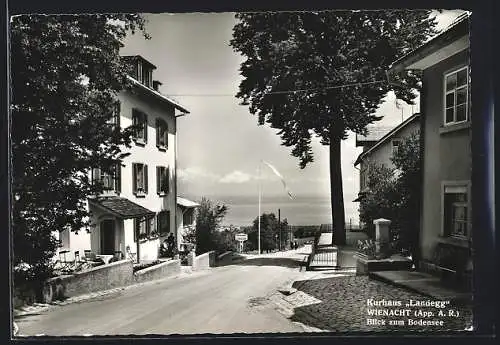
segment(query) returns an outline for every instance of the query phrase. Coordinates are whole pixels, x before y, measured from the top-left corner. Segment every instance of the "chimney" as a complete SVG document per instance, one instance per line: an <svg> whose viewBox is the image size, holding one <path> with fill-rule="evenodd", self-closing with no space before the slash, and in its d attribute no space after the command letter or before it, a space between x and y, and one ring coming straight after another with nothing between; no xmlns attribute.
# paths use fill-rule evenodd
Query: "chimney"
<svg viewBox="0 0 500 345"><path fill-rule="evenodd" d="M153 83L153 88L154 90L159 92L159 87L163 84L160 81L156 80L154 80Z"/></svg>

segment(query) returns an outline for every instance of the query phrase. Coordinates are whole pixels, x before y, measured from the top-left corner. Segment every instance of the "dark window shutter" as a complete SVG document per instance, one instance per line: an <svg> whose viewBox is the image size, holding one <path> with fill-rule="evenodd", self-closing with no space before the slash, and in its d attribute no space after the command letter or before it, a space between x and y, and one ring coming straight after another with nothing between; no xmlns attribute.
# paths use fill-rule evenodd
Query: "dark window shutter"
<svg viewBox="0 0 500 345"><path fill-rule="evenodd" d="M142 114L143 117L142 117L144 132L144 140L147 144L148 136L148 127L147 116L146 114Z"/></svg>
<svg viewBox="0 0 500 345"><path fill-rule="evenodd" d="M138 226L138 220L136 217L134 220L134 228L133 226L134 230L133 232L134 234L134 242L137 242L137 235L139 227Z"/></svg>
<svg viewBox="0 0 500 345"><path fill-rule="evenodd" d="M170 179L169 168L165 168L165 176L166 182L165 184L166 188L165 192L168 193L169 193L170 189L169 186L170 188Z"/></svg>
<svg viewBox="0 0 500 345"><path fill-rule="evenodd" d="M167 149L168 149L168 125L169 124L165 123L164 134L164 144Z"/></svg>
<svg viewBox="0 0 500 345"><path fill-rule="evenodd" d="M120 193L121 191L121 164L119 163L117 163L115 167L115 189L117 193Z"/></svg>
<svg viewBox="0 0 500 345"><path fill-rule="evenodd" d="M135 127L137 126L138 122L138 113L136 109L134 107L132 110L132 126ZM138 136L138 130L139 129L135 128L132 135L135 138L139 137Z"/></svg>
<svg viewBox="0 0 500 345"><path fill-rule="evenodd" d="M160 221L161 217L161 212L159 213L157 213L156 218L156 223L157 233L160 234L161 229L161 225Z"/></svg>
<svg viewBox="0 0 500 345"><path fill-rule="evenodd" d="M157 118L156 121L156 145L159 146L160 144L160 132L161 134L160 127L160 122Z"/></svg>
<svg viewBox="0 0 500 345"><path fill-rule="evenodd" d="M137 164L135 163L132 164L133 176L132 176L133 178L132 180L133 184L133 193L136 193L137 191Z"/></svg>
<svg viewBox="0 0 500 345"><path fill-rule="evenodd" d="M147 194L148 192L148 166L144 164L143 169L144 192Z"/></svg>
<svg viewBox="0 0 500 345"><path fill-rule="evenodd" d="M161 167L156 166L156 178L157 184L156 182L157 189L157 193L160 193L161 191Z"/></svg>
<svg viewBox="0 0 500 345"><path fill-rule="evenodd" d="M117 130L121 129L120 128L120 121L121 105L120 101L117 101L115 112L116 112L115 114L116 118L116 122L115 122Z"/></svg>
<svg viewBox="0 0 500 345"><path fill-rule="evenodd" d="M170 223L170 211L166 211L166 222L167 226L166 224L167 233L171 232L170 225L171 221ZM174 232L174 237L175 235L175 230Z"/></svg>

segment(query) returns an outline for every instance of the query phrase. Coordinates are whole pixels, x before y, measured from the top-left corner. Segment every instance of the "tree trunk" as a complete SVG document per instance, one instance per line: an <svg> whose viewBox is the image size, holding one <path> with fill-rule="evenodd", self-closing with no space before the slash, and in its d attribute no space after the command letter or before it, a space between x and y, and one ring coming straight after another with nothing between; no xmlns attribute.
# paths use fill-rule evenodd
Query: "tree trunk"
<svg viewBox="0 0 500 345"><path fill-rule="evenodd" d="M342 180L341 157L341 138L332 133L330 139L330 176L332 220L333 227L332 242L333 245L345 245L346 241L344 204Z"/></svg>

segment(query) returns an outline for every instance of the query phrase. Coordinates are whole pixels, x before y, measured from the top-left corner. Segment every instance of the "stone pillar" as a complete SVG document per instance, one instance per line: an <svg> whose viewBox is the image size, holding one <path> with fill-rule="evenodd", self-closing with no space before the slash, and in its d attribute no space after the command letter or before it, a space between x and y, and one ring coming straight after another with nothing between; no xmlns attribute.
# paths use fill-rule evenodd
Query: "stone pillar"
<svg viewBox="0 0 500 345"><path fill-rule="evenodd" d="M389 227L392 221L385 219L381 218L373 221L374 226L375 224L376 238L375 242L376 244L376 251L375 256L378 258L385 258L391 256L389 251L390 247L390 236Z"/></svg>
<svg viewBox="0 0 500 345"><path fill-rule="evenodd" d="M196 255L194 249L187 254L187 259L188 265L194 268L195 262L195 257Z"/></svg>

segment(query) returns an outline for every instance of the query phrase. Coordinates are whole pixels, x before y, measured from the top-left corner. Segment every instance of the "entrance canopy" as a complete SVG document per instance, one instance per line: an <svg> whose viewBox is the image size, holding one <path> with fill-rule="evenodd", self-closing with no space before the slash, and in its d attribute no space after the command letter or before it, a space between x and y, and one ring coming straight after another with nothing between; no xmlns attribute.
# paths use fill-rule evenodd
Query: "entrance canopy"
<svg viewBox="0 0 500 345"><path fill-rule="evenodd" d="M195 202L178 196L177 199L177 205L186 208L195 208L200 206L201 205Z"/></svg>
<svg viewBox="0 0 500 345"><path fill-rule="evenodd" d="M113 215L119 218L124 219L139 218L146 217L146 218L155 216L155 212L152 211L125 198L119 197L109 197L107 198L89 199L89 203L96 206Z"/></svg>

